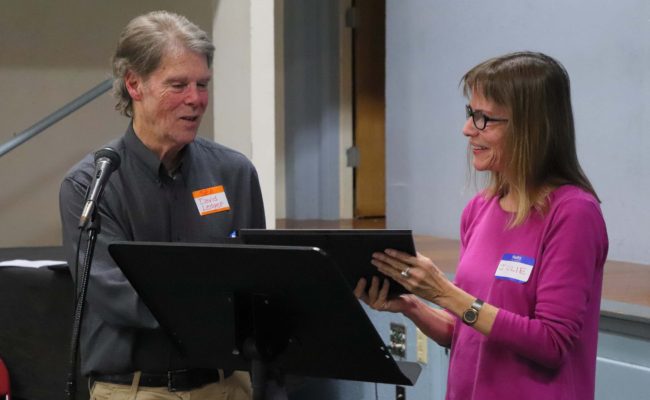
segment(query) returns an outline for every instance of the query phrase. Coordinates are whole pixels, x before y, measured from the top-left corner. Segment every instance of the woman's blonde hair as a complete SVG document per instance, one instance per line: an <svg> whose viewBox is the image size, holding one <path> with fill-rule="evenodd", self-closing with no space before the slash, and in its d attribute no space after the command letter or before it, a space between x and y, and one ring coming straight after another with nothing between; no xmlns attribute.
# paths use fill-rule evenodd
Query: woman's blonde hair
<svg viewBox="0 0 650 400"><path fill-rule="evenodd" d="M570 80L565 68L557 61L545 54L532 52L517 52L490 59L474 67L463 76L461 83L465 96L470 98L473 93L478 93L486 99L510 110L503 152L504 162L503 172L491 172L485 195L502 197L512 192L518 201L516 212L510 226L516 226L524 222L533 209L543 213L547 210L549 193L560 185L573 184L598 197L579 164L576 151L574 123L570 95Z"/></svg>

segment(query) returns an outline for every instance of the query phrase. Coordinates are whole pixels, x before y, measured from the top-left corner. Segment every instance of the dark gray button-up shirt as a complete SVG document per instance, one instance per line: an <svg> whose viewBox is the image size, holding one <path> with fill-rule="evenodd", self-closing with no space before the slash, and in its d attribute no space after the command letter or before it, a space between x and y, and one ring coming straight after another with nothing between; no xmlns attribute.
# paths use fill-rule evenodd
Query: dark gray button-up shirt
<svg viewBox="0 0 650 400"><path fill-rule="evenodd" d="M81 370L83 374L127 373L136 370L151 372L190 367L186 365L174 365L172 345L159 327L157 322L142 302L108 253L108 244L115 241L198 242L204 243L217 242L240 228L265 228L263 204L257 173L251 162L242 154L210 141L198 137L183 149L182 162L172 174L168 173L156 155L146 148L129 125L126 135L108 144L121 155L121 166L110 176L98 208L101 219L101 231L98 237L89 281L88 300L81 333ZM62 182L60 193L60 208L63 230L63 240L69 262L73 269L79 231L77 226L94 170L94 159L92 153L71 169ZM222 185L230 210L201 215L192 192ZM85 249L86 234L84 232L81 249Z"/></svg>

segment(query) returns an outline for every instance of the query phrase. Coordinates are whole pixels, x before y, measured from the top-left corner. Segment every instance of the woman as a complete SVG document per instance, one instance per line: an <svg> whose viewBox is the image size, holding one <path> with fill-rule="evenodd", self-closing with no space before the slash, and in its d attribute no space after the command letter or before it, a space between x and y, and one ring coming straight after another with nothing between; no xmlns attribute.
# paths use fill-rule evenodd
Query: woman
<svg viewBox="0 0 650 400"><path fill-rule="evenodd" d="M431 260L420 254L413 256L392 250L373 255L372 263L383 273L397 280L415 295L387 298L388 282L381 283L375 278L366 293L367 282L361 280L354 292L374 309L403 313L431 338L443 346L451 346L447 399L592 399L594 395L596 354L602 274L608 248L608 239L597 196L577 160L568 75L562 65L550 57L539 53L521 52L487 60L465 74L461 82L469 101L463 133L468 139L475 170L489 172L490 180L487 188L468 203L462 214L460 258L454 283L450 282ZM432 308L419 299L431 301L443 309Z"/></svg>

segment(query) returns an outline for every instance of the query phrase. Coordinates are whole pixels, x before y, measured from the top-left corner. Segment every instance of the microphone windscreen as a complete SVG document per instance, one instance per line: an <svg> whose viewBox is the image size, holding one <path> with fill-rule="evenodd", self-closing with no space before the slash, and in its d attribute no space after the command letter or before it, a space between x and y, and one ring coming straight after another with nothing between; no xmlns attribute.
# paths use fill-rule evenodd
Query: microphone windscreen
<svg viewBox="0 0 650 400"><path fill-rule="evenodd" d="M110 147L105 147L95 152L94 156L95 162L102 158L107 158L110 162L112 172L117 169L120 165L121 159L119 155L116 150Z"/></svg>

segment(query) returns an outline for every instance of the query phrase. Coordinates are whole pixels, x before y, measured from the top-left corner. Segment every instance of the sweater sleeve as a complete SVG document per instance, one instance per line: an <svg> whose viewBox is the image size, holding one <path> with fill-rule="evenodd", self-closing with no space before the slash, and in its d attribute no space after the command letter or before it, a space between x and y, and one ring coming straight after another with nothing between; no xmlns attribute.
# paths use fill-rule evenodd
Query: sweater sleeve
<svg viewBox="0 0 650 400"><path fill-rule="evenodd" d="M562 365L580 337L590 302L599 300L602 283L602 270L606 257L608 245L605 225L599 207L595 202L584 199L570 199L559 204L552 212L550 222L547 226L543 235L540 268L536 290L536 301L532 317L520 315L501 309L498 313L490 335L489 340L503 345L526 358L550 368L557 368Z"/></svg>

